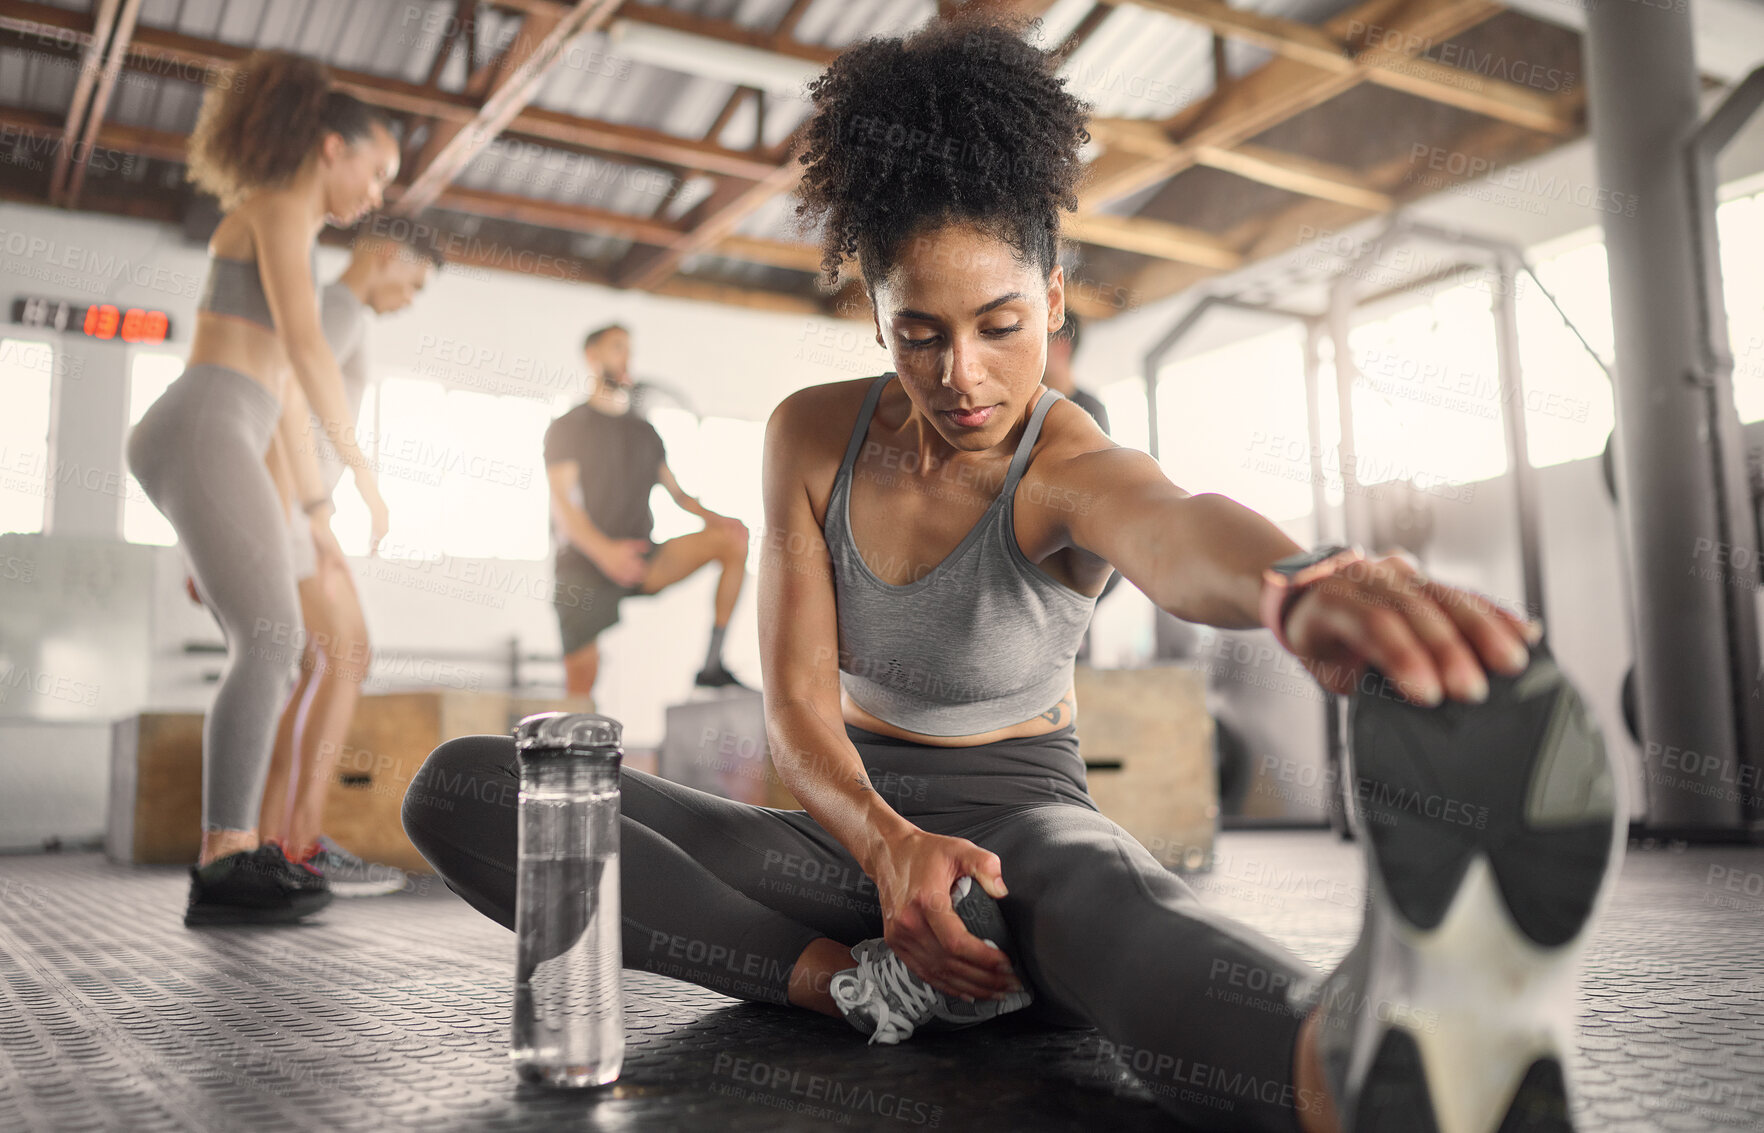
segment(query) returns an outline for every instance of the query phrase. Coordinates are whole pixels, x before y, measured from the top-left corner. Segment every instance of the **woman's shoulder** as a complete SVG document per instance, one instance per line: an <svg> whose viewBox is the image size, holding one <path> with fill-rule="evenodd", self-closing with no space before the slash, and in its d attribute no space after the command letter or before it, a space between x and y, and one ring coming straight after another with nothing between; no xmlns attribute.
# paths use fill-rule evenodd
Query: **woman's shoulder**
<svg viewBox="0 0 1764 1133"><path fill-rule="evenodd" d="M855 423L855 415L878 376L872 376L804 387L786 396L772 413L774 425L789 433L819 433L828 429L838 417L845 419L847 424Z"/></svg>
<svg viewBox="0 0 1764 1133"><path fill-rule="evenodd" d="M1090 414L1068 398L1059 397L1048 407L1024 479L1045 486L1062 484L1091 468L1106 466L1117 459L1116 452L1127 452L1102 431ZM1051 395L1051 389L1043 397Z"/></svg>
<svg viewBox="0 0 1764 1133"><path fill-rule="evenodd" d="M807 473L824 465L838 468L865 397L877 377L872 376L805 387L786 396L773 411L767 429L767 446Z"/></svg>
<svg viewBox="0 0 1764 1133"><path fill-rule="evenodd" d="M207 247L209 254L217 258L246 261L255 260L256 244L253 233L253 215L247 212L250 204L243 204L223 216L211 235Z"/></svg>
<svg viewBox="0 0 1764 1133"><path fill-rule="evenodd" d="M1037 441L1038 453L1057 453L1067 456L1117 447L1092 416L1069 397L1057 396L1050 387L1042 394L1043 398L1051 399Z"/></svg>
<svg viewBox="0 0 1764 1133"><path fill-rule="evenodd" d="M265 190L254 193L225 214L211 236L208 245L210 254L222 258L249 261L258 261L264 232L272 226L297 223L296 206L284 190Z"/></svg>

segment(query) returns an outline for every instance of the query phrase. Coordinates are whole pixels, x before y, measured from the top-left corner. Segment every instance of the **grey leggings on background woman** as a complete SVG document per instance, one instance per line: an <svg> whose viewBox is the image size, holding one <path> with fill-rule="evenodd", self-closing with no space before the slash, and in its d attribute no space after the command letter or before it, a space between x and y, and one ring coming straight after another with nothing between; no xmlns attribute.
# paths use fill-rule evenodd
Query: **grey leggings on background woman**
<svg viewBox="0 0 1764 1133"><path fill-rule="evenodd" d="M127 463L147 495L175 529L203 601L220 623L229 652L226 668L203 726L203 829L254 830L280 713L294 682L302 645L298 591L280 498L264 461L282 409L277 398L260 383L228 367L199 363L190 366L147 411L128 437Z"/></svg>
<svg viewBox="0 0 1764 1133"><path fill-rule="evenodd" d="M879 795L922 830L971 841L999 855L1009 895L999 903L1016 941L1022 976L1038 995L1028 1014L1065 1026L1094 1026L1100 1033L1099 1058L1131 1068L1166 1108L1203 1127L1297 1130L1292 1057L1315 972L1271 941L1202 905L1189 887L1091 802L1074 729L964 748L928 747L846 726ZM790 972L806 946L822 936L849 946L884 934L876 887L845 848L806 813L742 804L626 768L621 783L621 887L624 966L675 977L739 998L785 1005ZM434 751L414 779L402 806L405 831L450 887L483 914L512 929L516 896L518 765L510 736L478 735L449 740Z"/></svg>

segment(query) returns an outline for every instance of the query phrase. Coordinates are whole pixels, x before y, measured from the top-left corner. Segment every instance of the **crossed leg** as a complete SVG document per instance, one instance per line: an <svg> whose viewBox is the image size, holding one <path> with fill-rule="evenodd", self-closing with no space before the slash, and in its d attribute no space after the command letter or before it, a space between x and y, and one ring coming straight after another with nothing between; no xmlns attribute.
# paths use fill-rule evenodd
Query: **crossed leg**
<svg viewBox="0 0 1764 1133"><path fill-rule="evenodd" d="M882 932L875 890L851 856L805 814L740 804L626 768L621 779L621 888L624 966L680 978L735 997L782 1004L792 1002L792 971L812 944L825 950L829 940L845 947ZM519 779L512 739L508 736L482 735L453 739L436 748L414 779L402 807L405 831L448 886L478 910L509 929L515 922Z"/></svg>
<svg viewBox="0 0 1764 1133"><path fill-rule="evenodd" d="M1098 1056L1139 1075L1164 1107L1200 1127L1296 1131L1311 1120L1321 1096L1303 1088L1295 1060L1306 992L1317 974L1262 935L1211 910L1113 821L1084 806L1054 804L991 808L915 820L934 833L968 838L1000 855L1010 895L999 903L1014 934L1026 981L1038 990L1035 1013L1053 1022L1099 1029ZM622 774L621 872L624 966L680 978L742 999L807 1006L792 984L798 961L883 934L874 886L847 852L805 813L752 807L627 769ZM419 772L404 803L405 831L454 892L506 927L514 926L518 779L512 741L507 736L471 736L443 743Z"/></svg>
<svg viewBox="0 0 1764 1133"><path fill-rule="evenodd" d="M1088 1022L1099 1031L1098 1062L1129 1069L1150 1089L1161 1106L1200 1128L1299 1130L1323 1105L1320 1080L1313 1091L1294 1060L1309 993L1321 975L1269 939L1200 902L1195 893L1116 823L1094 810L1069 804L1050 804L980 815L916 820L932 832L965 837L999 855L1009 895L999 903L1016 941L1025 979L1038 990L1037 1008L1055 1022Z"/></svg>

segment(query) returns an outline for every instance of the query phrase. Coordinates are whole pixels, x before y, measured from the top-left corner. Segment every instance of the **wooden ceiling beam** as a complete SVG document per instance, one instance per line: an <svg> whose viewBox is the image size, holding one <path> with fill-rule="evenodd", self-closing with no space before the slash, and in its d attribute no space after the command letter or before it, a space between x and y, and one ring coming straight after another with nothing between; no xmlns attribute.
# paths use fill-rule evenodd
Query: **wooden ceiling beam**
<svg viewBox="0 0 1764 1133"><path fill-rule="evenodd" d="M633 248L614 274L615 282L621 286L652 291L676 271L680 262L689 255L710 249L730 235L740 222L778 195L792 191L800 179L802 170L793 147L784 160L761 180L724 179L683 221L684 232L668 248Z"/></svg>
<svg viewBox="0 0 1764 1133"><path fill-rule="evenodd" d="M822 250L816 245L730 234L721 240L711 249L717 255L809 273L819 273L821 266Z"/></svg>
<svg viewBox="0 0 1764 1133"><path fill-rule="evenodd" d="M104 69L104 51L116 26L121 6L120 0L101 0L93 18L91 35L82 46L79 70L62 131L66 143L58 147L50 181L49 198L52 204L62 204L67 189L70 169L76 147L72 140L81 136L88 109L92 102Z"/></svg>
<svg viewBox="0 0 1764 1133"><path fill-rule="evenodd" d="M760 31L733 21L700 16L653 4L628 2L617 14L618 19L660 27L735 44L824 66L840 53L840 49L799 41L787 33ZM529 16L553 15L570 7L559 0L492 0L495 6L524 13Z"/></svg>
<svg viewBox="0 0 1764 1133"><path fill-rule="evenodd" d="M1365 81L1565 138L1576 131L1576 122L1564 118L1552 98L1524 86L1418 57L1434 42L1418 44L1415 50L1378 46L1356 53L1344 36L1329 27L1312 25L1230 6L1218 0L1113 0L1178 17L1321 71L1357 75Z"/></svg>
<svg viewBox="0 0 1764 1133"><path fill-rule="evenodd" d="M778 24L773 28L773 34L788 39L794 39L794 30L815 0L792 0L790 7L780 19Z"/></svg>
<svg viewBox="0 0 1764 1133"><path fill-rule="evenodd" d="M1233 173L1244 178L1302 195L1334 201L1375 212L1387 211L1394 205L1391 196L1372 187L1362 176L1347 168L1244 142L1235 148L1199 147L1196 154L1197 164Z"/></svg>
<svg viewBox="0 0 1764 1133"><path fill-rule="evenodd" d="M1227 37L1261 47L1275 54L1324 70L1340 70L1352 65L1352 60L1345 44L1322 27L1263 14L1248 8L1232 7L1218 0L1103 0L1117 6L1126 3L1194 23Z"/></svg>
<svg viewBox="0 0 1764 1133"><path fill-rule="evenodd" d="M1161 182L1195 164L1201 147L1234 148L1259 134L1360 84L1366 77L1359 69L1325 70L1279 56L1234 83L1223 95L1195 113L1175 116L1184 131L1163 154L1152 156L1116 150L1103 152L1091 165L1080 191L1080 210L1086 213ZM1385 41L1413 47L1415 55L1429 45L1457 35L1505 10L1491 0L1414 0L1393 11L1388 0L1365 0L1321 25L1330 36L1346 38L1353 30L1371 22L1385 31ZM1399 50L1384 54L1410 58Z"/></svg>
<svg viewBox="0 0 1764 1133"><path fill-rule="evenodd" d="M647 217L631 215L590 206L449 185L431 202L439 207L487 218L524 223L571 232L588 232L652 244L667 245L681 234L679 227Z"/></svg>
<svg viewBox="0 0 1764 1133"><path fill-rule="evenodd" d="M1290 253L1320 232L1339 231L1366 219L1365 210L1327 199L1307 199L1269 216L1251 217L1222 235L1226 243L1240 251L1246 263ZM1503 122L1483 122L1449 143L1452 151L1487 157L1498 168L1537 156L1556 145L1553 138ZM1406 155L1389 160L1365 172L1366 182L1391 195L1395 208L1450 188L1435 180L1413 178L1414 166ZM1147 305L1196 284L1211 273L1167 263L1152 263L1131 275L1124 286ZM1467 173L1446 180L1461 183L1471 180Z"/></svg>
<svg viewBox="0 0 1764 1133"><path fill-rule="evenodd" d="M555 111L529 108L516 119L508 133L538 141L560 141L634 159L699 170L707 173L760 180L775 170L775 162L749 151L729 149L710 142L681 137L658 130L597 121Z"/></svg>
<svg viewBox="0 0 1764 1133"><path fill-rule="evenodd" d="M84 12L28 0L0 0L0 30L38 37L40 47L85 47L93 43L100 22Z"/></svg>
<svg viewBox="0 0 1764 1133"><path fill-rule="evenodd" d="M537 94L544 79L564 57L564 50L576 37L604 25L622 0L579 0L575 6L546 15L530 15L507 50L494 89L470 122L438 127L425 148L421 169L396 206L399 213L416 213L429 205L528 105ZM530 33L526 23L534 24Z"/></svg>
<svg viewBox="0 0 1764 1133"><path fill-rule="evenodd" d="M1144 217L1120 217L1103 214L1081 215L1066 218L1062 226L1064 236L1080 242L1100 245L1217 270L1231 270L1241 265L1243 259L1236 250L1217 237L1203 231Z"/></svg>
<svg viewBox="0 0 1764 1133"><path fill-rule="evenodd" d="M505 133L537 142L556 142L613 155L723 175L762 179L775 170L775 163L761 156L655 130L528 107L510 121ZM202 73L224 69L248 54L244 47L143 25L137 29L128 49L130 70L163 74L168 67L199 72L178 77L199 82ZM392 78L332 67L331 72L339 86L367 102L391 110L460 123L471 123L479 114L479 103L466 96ZM0 0L0 30L55 36L57 44L83 44L91 39L91 16L31 0Z"/></svg>
<svg viewBox="0 0 1764 1133"><path fill-rule="evenodd" d="M797 314L825 314L824 305L817 298L681 276L674 276L649 289L655 294L704 302Z"/></svg>
<svg viewBox="0 0 1764 1133"><path fill-rule="evenodd" d="M1064 40L1052 53L1055 66L1060 66L1093 35L1102 24L1112 13L1112 6L1106 3L1093 3L1090 8Z"/></svg>
<svg viewBox="0 0 1764 1133"><path fill-rule="evenodd" d="M1249 143L1241 143L1235 147L1204 145L1194 147L1193 163L1230 172L1247 179L1303 195L1335 200L1381 212L1391 207L1391 197L1370 185L1363 176L1348 168ZM1178 148L1153 121L1128 119L1093 119L1090 127L1092 136L1113 150L1141 157L1158 158L1173 153Z"/></svg>
<svg viewBox="0 0 1764 1133"><path fill-rule="evenodd" d="M592 232L663 246L672 245L683 233L683 229L651 218L630 216L590 207L449 186L434 203L439 207L491 218L536 224L573 232ZM825 314L824 301L815 297L674 276L652 289L659 294L765 309ZM820 250L814 246L731 235L710 250L717 254L811 273L819 271ZM186 154L186 135L111 123L101 126L96 144L121 152L167 160L182 160ZM59 140L63 127L58 115L20 107L0 106L0 126L28 136ZM448 249L449 262L511 271L511 257L496 251L472 250ZM570 270L569 278L611 286L615 283L607 268L584 259L552 256ZM102 197L97 203L89 202L87 211L115 212L115 202ZM164 219L175 220L180 210L171 207ZM16 199L38 200L14 193ZM144 215L137 209L128 215Z"/></svg>
<svg viewBox="0 0 1764 1133"><path fill-rule="evenodd" d="M111 34L102 73L92 97L85 124L81 132L71 171L59 201L64 207L75 208L83 188L87 172L87 157L99 134L126 57L126 49L136 27L142 0L123 0L123 4Z"/></svg>

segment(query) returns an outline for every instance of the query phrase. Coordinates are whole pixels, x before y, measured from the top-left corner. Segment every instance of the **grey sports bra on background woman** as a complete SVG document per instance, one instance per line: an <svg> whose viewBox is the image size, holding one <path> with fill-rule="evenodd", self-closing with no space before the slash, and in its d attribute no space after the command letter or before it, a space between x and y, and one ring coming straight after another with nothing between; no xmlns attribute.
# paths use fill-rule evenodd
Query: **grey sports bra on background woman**
<svg viewBox="0 0 1764 1133"><path fill-rule="evenodd" d="M240 260L215 256L210 258L210 269L197 305L197 310L245 319L273 332L276 328L256 259ZM316 288L316 246L310 261Z"/></svg>
<svg viewBox="0 0 1764 1133"><path fill-rule="evenodd" d="M999 495L961 543L928 574L904 586L884 582L868 568L854 544L849 511L852 474L877 403L892 373L876 378L867 393L829 499L823 531L831 557L835 583L842 687L858 706L887 723L922 735L951 736L971 735L1021 723L1056 705L1071 685L1073 662L1097 601L1052 579L1024 556L1014 535L1014 497L1048 410L1062 395L1045 388L1014 454Z"/></svg>

